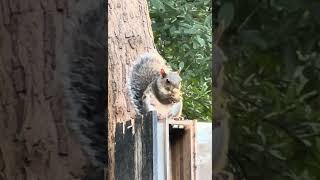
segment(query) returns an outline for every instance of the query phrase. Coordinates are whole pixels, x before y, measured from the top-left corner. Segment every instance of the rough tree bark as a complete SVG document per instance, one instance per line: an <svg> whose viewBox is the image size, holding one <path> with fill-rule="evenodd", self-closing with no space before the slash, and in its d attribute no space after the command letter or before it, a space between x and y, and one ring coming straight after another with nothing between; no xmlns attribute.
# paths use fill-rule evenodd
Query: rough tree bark
<svg viewBox="0 0 320 180"><path fill-rule="evenodd" d="M130 67L137 57L141 54L155 48L148 9L148 5L146 0L109 0L108 3L108 164L108 179L112 180L117 178L117 174L116 167L118 162L115 159L115 141L116 139L115 134L117 123L124 123L123 128L130 128L125 125L129 120L134 127L134 123L135 113L128 94L128 83L127 79ZM139 172L138 167L129 167L134 169L135 177L129 177L132 179L141 179ZM138 161L139 155L137 155L135 161ZM123 133L129 133L124 129ZM130 131L134 134L134 130ZM136 129L132 126L131 129Z"/></svg>
<svg viewBox="0 0 320 180"><path fill-rule="evenodd" d="M68 180L97 178L102 177L101 162L104 158L102 154L106 153L103 139L103 131L95 127L99 126L106 131L106 126L101 126L105 120L104 99L105 83L103 79L106 65L105 48L101 44L105 43L106 37L104 37L105 11L102 7L107 7L100 1L72 0L0 0L0 115L0 180L33 180L37 179L44 180ZM85 134L85 132L95 132L94 137ZM86 74L93 74L94 78Z"/></svg>
<svg viewBox="0 0 320 180"><path fill-rule="evenodd" d="M222 49L218 45L223 33L223 26L218 26L215 33L214 40L215 44L213 46L213 82L214 92L213 96L214 108L214 119L212 133L212 141L213 145L212 154L212 178L215 180L229 179L233 179L233 175L231 173L224 171L225 167L228 162L229 138L229 116L225 100L224 99L224 82L225 78L224 69L224 64L226 57Z"/></svg>

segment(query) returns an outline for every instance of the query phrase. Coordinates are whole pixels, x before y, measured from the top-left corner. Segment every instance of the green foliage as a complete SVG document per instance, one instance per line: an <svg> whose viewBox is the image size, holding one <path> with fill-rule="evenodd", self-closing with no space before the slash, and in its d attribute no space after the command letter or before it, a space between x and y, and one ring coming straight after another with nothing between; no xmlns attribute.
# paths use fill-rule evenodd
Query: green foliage
<svg viewBox="0 0 320 180"><path fill-rule="evenodd" d="M232 127L231 132L230 166L235 170L235 174L239 179L260 180L313 180L320 179L320 140L319 136L320 128L320 98L319 94L320 82L320 2L313 0L308 1L298 0L238 0L222 1L216 0L214 5L218 7L218 19L213 20L225 25L226 30L221 40L220 45L228 57L228 61L225 66L226 70L226 87L228 107L231 118Z"/></svg>
<svg viewBox="0 0 320 180"><path fill-rule="evenodd" d="M150 14L152 21L152 25L155 41L157 48L167 61L177 70L182 69L181 73L183 80L183 84L182 88L184 95L184 105L183 114L187 116L188 119L197 119L201 121L212 121L212 78L211 80L212 69L212 0L196 0L192 1L188 0L150 0Z"/></svg>

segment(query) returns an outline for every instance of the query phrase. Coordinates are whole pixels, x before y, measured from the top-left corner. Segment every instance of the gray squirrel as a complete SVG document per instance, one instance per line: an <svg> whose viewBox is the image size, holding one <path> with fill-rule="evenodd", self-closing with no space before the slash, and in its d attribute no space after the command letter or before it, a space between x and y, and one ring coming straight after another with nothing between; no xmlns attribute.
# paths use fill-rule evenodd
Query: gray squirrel
<svg viewBox="0 0 320 180"><path fill-rule="evenodd" d="M158 52L154 51L155 52L146 53L139 57L136 62L133 66L130 74L131 76L129 79L129 92L133 102L136 111L138 115L144 114L150 111L157 111L158 117L161 121L161 119L169 118L177 120L181 120L182 105L181 84L181 78L178 71L172 71L171 67L167 63Z"/></svg>

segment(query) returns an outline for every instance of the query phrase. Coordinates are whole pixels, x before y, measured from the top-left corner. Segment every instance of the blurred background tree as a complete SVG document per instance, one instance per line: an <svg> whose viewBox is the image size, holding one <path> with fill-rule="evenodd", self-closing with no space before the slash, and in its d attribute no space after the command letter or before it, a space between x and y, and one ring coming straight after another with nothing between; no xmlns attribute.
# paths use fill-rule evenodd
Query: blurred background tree
<svg viewBox="0 0 320 180"><path fill-rule="evenodd" d="M236 179L263 180L313 180L320 179L320 140L319 136L320 126L320 98L319 94L320 78L320 2L315 0L304 1L300 0L232 0L226 1L214 0L214 7L218 17L213 19L215 25L223 25L225 30L223 36L220 40L220 45L228 59L225 65L225 90L227 94L227 101L231 124L231 146L229 152L229 169L235 173Z"/></svg>
<svg viewBox="0 0 320 180"><path fill-rule="evenodd" d="M229 152L229 170L234 172L236 179L261 180L313 180L320 179L320 95L320 2L316 0L224 0L207 1L203 0L150 0L150 13L153 23L153 29L157 46L163 56L176 68L183 67L185 102L184 113L190 119L195 118L205 121L211 121L212 117L211 93L212 89L211 75L212 55L212 22L216 28L218 24L224 31L219 44L227 58L225 65L225 91L227 96L226 100L230 114L231 128L231 146ZM212 17L212 4L215 13Z"/></svg>
<svg viewBox="0 0 320 180"><path fill-rule="evenodd" d="M182 68L181 74L183 79L182 89L184 94L184 103L183 114L189 119L197 119L200 121L212 121L212 80L211 76L212 72L212 0L150 0L149 2L150 8L149 8L156 46L160 53L172 66L176 70Z"/></svg>

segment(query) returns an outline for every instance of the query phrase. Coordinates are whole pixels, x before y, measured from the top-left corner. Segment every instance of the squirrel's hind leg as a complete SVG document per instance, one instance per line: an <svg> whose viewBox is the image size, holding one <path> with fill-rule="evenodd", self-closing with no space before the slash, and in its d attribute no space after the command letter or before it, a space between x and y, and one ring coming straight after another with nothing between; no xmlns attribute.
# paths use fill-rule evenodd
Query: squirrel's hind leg
<svg viewBox="0 0 320 180"><path fill-rule="evenodd" d="M176 103L172 106L170 113L170 116L175 120L184 120L184 118L182 116L182 101L180 101Z"/></svg>
<svg viewBox="0 0 320 180"><path fill-rule="evenodd" d="M148 93L149 92L151 91L146 91L143 96L142 98L144 111L147 112L153 111L157 111L156 107L156 103L154 98L152 98L152 94ZM157 112L157 117L159 120L163 120L167 117L160 112Z"/></svg>

